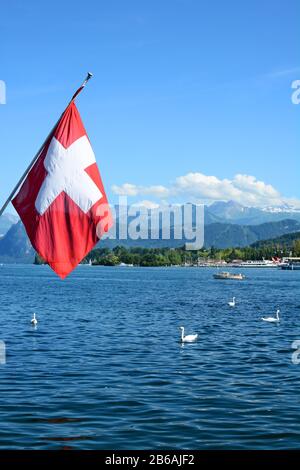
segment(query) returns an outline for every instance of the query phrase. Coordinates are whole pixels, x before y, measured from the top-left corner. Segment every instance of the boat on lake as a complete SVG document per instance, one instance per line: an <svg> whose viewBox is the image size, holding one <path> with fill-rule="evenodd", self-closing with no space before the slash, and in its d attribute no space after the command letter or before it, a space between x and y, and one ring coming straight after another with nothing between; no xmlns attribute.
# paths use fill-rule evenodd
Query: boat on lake
<svg viewBox="0 0 300 470"><path fill-rule="evenodd" d="M294 262L291 262L281 265L281 269L286 270L300 270L300 262L298 261Z"/></svg>
<svg viewBox="0 0 300 470"><path fill-rule="evenodd" d="M239 268L276 268L278 267L278 263L276 261L263 259L264 260L251 260L234 262L230 263L230 267Z"/></svg>
<svg viewBox="0 0 300 470"><path fill-rule="evenodd" d="M284 270L300 270L300 257L284 257L281 263L279 263L278 267Z"/></svg>
<svg viewBox="0 0 300 470"><path fill-rule="evenodd" d="M222 279L237 280L241 280L245 279L245 275L244 275L240 273L236 274L237 273L223 272L219 272L221 273L216 273L213 275L214 279Z"/></svg>

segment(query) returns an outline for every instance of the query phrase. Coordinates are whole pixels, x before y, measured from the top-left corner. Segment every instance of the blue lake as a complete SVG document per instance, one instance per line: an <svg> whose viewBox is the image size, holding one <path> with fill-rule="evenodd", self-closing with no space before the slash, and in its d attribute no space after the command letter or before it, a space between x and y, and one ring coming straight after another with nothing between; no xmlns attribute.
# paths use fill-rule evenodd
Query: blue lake
<svg viewBox="0 0 300 470"><path fill-rule="evenodd" d="M0 316L0 339L6 343L6 364L0 365L0 449L287 449L298 448L300 441L300 366L292 363L292 342L300 338L300 305L299 290L300 272L260 269L243 270L248 279L241 281L218 281L211 278L214 270L197 268L112 268L79 266L69 278L61 282L47 266L0 266L1 311ZM199 342L182 346L179 341L181 324L189 333L199 332ZM268 324L259 319L264 315L273 315L277 307L281 309L282 321L278 324ZM227 304L233 295L237 297L237 306L231 310ZM35 310L39 322L36 329L29 322Z"/></svg>

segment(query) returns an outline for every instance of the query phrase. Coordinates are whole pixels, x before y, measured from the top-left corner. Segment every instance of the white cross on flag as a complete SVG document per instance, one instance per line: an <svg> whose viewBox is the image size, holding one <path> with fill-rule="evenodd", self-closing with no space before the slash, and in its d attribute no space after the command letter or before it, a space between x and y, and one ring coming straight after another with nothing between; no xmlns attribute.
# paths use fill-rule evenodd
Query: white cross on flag
<svg viewBox="0 0 300 470"><path fill-rule="evenodd" d="M73 99L62 116L55 129L47 141L37 160L28 174L17 195L12 201L24 224L33 247L61 278L65 278L78 264L99 240L103 233L109 230L112 225L112 218L94 154L76 106Z"/></svg>

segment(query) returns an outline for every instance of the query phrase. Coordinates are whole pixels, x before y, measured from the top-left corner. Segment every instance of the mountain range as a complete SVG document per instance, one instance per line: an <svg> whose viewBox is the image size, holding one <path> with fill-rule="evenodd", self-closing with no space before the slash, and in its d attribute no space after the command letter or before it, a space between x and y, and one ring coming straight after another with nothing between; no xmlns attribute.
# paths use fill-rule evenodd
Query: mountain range
<svg viewBox="0 0 300 470"><path fill-rule="evenodd" d="M6 234L0 240L0 258L1 262L7 263L11 263L15 262L17 263L28 262L32 262L35 253L32 247L27 235L24 227L21 221L16 222L18 223L12 225Z"/></svg>
<svg viewBox="0 0 300 470"><path fill-rule="evenodd" d="M269 222L257 225L242 225L230 223L223 223L217 222L206 224L204 232L204 246L207 248L214 246L216 248L243 247L250 245L258 241L271 239L295 232L300 231L300 222L291 219L287 219L276 222ZM182 246L187 242L191 241L184 237L179 240L174 238L174 227L171 227L169 239L163 239L162 234L162 229L159 230L159 235L158 239L151 239L150 230L148 233L148 239L143 239L133 240L129 238L125 240L113 239L105 238L99 242L98 247L106 247L111 249L119 245L127 247L134 247L157 248L166 247L173 248Z"/></svg>
<svg viewBox="0 0 300 470"><path fill-rule="evenodd" d="M206 207L206 212L209 216L219 219L214 221L232 223L242 225L257 225L268 222L275 222L287 219L292 219L300 222L300 210L297 210L290 207L284 206L276 208L264 208L246 207L234 201L222 202L224 201L218 201Z"/></svg>
<svg viewBox="0 0 300 470"><path fill-rule="evenodd" d="M3 214L0 218L0 238L4 236L6 232L10 229L11 226L17 223L19 219L18 216L12 214L6 213L7 214Z"/></svg>
<svg viewBox="0 0 300 470"><path fill-rule="evenodd" d="M257 225L269 222L275 222L288 219L300 222L300 209L296 209L288 206L259 208L244 206L234 201L218 201L204 206L205 220L205 224L218 223L226 223L242 225ZM6 213L0 217L0 237L3 237L10 227L16 223L19 219L17 215ZM115 206L117 213L118 211L118 206Z"/></svg>
<svg viewBox="0 0 300 470"><path fill-rule="evenodd" d="M258 215L251 211L243 210L243 206L237 206L236 203L223 206L216 202L211 212L211 206L205 210L205 235L204 246L209 247L213 246L217 248L238 247L242 247L247 246L259 241L272 239L287 234L295 233L300 231L300 221L290 218L277 221L271 221L258 224L242 224L233 221L254 219ZM23 262L32 263L34 256L34 251L29 241L22 222L19 221L11 226L8 231L0 240L0 261L5 263L18 262ZM107 238L100 241L98 245L100 247L112 248L118 245L129 247L137 246L150 248L151 247L174 247L183 246L185 242L190 241L184 238L179 240L174 238L174 225L171 229L171 238L166 240L162 238L162 227L160 227L158 239L152 240L149 233L148 239L144 240L134 240L130 239L122 240L117 239L113 240ZM119 222L117 218L116 223L118 228Z"/></svg>
<svg viewBox="0 0 300 470"><path fill-rule="evenodd" d="M295 233L291 233L280 236L273 239L264 240L255 242L252 246L254 248L262 248L278 246L282 247L289 250L293 250L294 243L298 240L300 240L300 232L293 232Z"/></svg>

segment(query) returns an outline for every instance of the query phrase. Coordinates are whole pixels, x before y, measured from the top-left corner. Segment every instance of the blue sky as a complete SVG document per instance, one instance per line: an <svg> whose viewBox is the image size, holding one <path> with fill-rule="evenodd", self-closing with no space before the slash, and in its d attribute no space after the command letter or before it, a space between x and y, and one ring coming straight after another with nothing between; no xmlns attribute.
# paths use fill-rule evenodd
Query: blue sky
<svg viewBox="0 0 300 470"><path fill-rule="evenodd" d="M53 125L74 90L90 69L95 76L77 102L92 143L110 202L115 202L118 194L131 194L131 200L173 201L235 199L249 205L271 205L300 198L299 181L299 107L291 103L291 82L300 78L299 39L299 21L300 5L297 0L205 1L198 0L56 1L49 2L12 0L1 4L0 55L0 79L7 83L7 105L0 105L0 151L2 166L0 177L0 200L4 200Z"/></svg>

